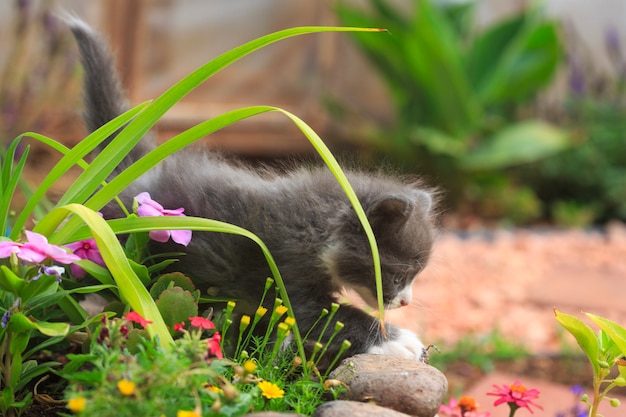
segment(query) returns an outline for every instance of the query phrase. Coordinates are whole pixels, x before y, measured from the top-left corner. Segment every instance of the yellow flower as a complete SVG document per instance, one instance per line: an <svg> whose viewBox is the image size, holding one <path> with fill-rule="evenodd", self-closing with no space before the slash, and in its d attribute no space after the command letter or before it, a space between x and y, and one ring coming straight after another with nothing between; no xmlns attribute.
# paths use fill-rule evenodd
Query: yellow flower
<svg viewBox="0 0 626 417"><path fill-rule="evenodd" d="M86 403L86 399L83 397L77 397L68 400L67 406L71 411L75 413L79 413L83 411L85 407Z"/></svg>
<svg viewBox="0 0 626 417"><path fill-rule="evenodd" d="M126 396L130 396L134 394L136 386L134 382L125 379L118 381L117 385L118 389L122 395Z"/></svg>
<svg viewBox="0 0 626 417"><path fill-rule="evenodd" d="M203 387L208 390L219 394L220 393L224 391L218 387L214 385L207 384Z"/></svg>
<svg viewBox="0 0 626 417"><path fill-rule="evenodd" d="M257 384L261 390L261 394L268 399L283 398L284 394L284 390L280 389L280 387L273 383L268 381L262 381Z"/></svg>
<svg viewBox="0 0 626 417"><path fill-rule="evenodd" d="M247 360L243 365L244 371L249 374L253 373L256 369L256 365L254 361L250 360Z"/></svg>
<svg viewBox="0 0 626 417"><path fill-rule="evenodd" d="M240 327L245 328L250 324L250 316L246 315L242 315L241 319L240 320Z"/></svg>
<svg viewBox="0 0 626 417"><path fill-rule="evenodd" d="M282 322L278 324L277 329L277 335L280 337L286 337L289 333L289 327L286 323Z"/></svg>
<svg viewBox="0 0 626 417"><path fill-rule="evenodd" d="M284 323L290 327L294 327L293 326L295 323L295 319L292 317L286 317L284 321Z"/></svg>
<svg viewBox="0 0 626 417"><path fill-rule="evenodd" d="M280 306L276 307L275 311L280 317L288 311L288 308L287 307L283 305L278 305Z"/></svg>
<svg viewBox="0 0 626 417"><path fill-rule="evenodd" d="M202 417L198 413L194 411L180 410L177 413L177 417Z"/></svg>
<svg viewBox="0 0 626 417"><path fill-rule="evenodd" d="M255 315L259 317L263 317L266 313L267 312L267 308L263 307L264 306L259 306L256 311Z"/></svg>

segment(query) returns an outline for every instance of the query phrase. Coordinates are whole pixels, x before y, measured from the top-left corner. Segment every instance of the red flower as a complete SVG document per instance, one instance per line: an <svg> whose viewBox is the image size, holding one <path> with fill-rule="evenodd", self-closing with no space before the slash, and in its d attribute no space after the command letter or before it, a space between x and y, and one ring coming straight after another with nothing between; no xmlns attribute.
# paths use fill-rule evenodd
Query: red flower
<svg viewBox="0 0 626 417"><path fill-rule="evenodd" d="M184 324L185 326L184 320L183 322L174 324L173 329L177 332L184 331Z"/></svg>
<svg viewBox="0 0 626 417"><path fill-rule="evenodd" d="M501 397L494 402L494 407L507 402L513 411L519 408L526 408L533 414L533 410L529 407L531 405L543 410L543 408L531 401L539 397L539 391L535 389L528 389L518 381L515 381L511 386L503 385L501 386L493 385L496 391L487 393L487 395Z"/></svg>
<svg viewBox="0 0 626 417"><path fill-rule="evenodd" d="M203 317L197 316L189 318L191 326L203 329L211 330L209 329L215 329L216 327L213 322Z"/></svg>
<svg viewBox="0 0 626 417"><path fill-rule="evenodd" d="M149 324L154 323L151 321L147 320L140 315L139 313L132 311L125 314L125 317L128 321L139 324L144 328Z"/></svg>
<svg viewBox="0 0 626 417"><path fill-rule="evenodd" d="M220 345L221 340L221 336L219 332L215 332L211 338L207 340L208 350L208 357L216 357L223 360L223 356Z"/></svg>

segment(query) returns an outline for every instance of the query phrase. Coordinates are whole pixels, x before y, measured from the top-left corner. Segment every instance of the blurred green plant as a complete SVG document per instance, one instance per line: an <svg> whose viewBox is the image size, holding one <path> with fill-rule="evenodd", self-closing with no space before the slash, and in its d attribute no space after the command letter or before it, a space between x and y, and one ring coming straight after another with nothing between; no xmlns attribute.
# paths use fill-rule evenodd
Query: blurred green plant
<svg viewBox="0 0 626 417"><path fill-rule="evenodd" d="M562 123L570 125L579 130L580 141L577 145L554 157L517 169L516 174L520 180L533 188L544 204L544 211L551 215L555 223L563 225L587 226L596 223L601 223L615 219L626 221L626 158L626 142L623 135L626 130L625 105L600 98L587 97L586 99L572 99L564 111Z"/></svg>
<svg viewBox="0 0 626 417"><path fill-rule="evenodd" d="M413 169L436 178L452 197L459 196L476 172L486 172L492 175L502 175L502 169L553 155L569 145L568 133L539 119L519 117L522 111L552 79L561 62L563 51L556 23L543 17L540 8L536 6L483 28L478 28L473 19L474 2L435 2L428 0L413 0L410 5L394 6L386 0L370 0L368 10L351 6L344 1L338 3L336 12L343 24L365 27L387 27L390 36L373 38L352 34L358 45L385 81L393 101L396 119L391 132L373 134L368 138L377 148Z"/></svg>

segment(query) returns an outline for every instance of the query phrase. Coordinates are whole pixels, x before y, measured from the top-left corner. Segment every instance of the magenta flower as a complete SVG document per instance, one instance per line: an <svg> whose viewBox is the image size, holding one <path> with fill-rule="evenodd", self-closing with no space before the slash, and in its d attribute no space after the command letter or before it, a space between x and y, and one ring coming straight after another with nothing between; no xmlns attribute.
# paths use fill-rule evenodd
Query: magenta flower
<svg viewBox="0 0 626 417"><path fill-rule="evenodd" d="M104 267L105 263L97 247L95 240L91 239L84 240L64 245L73 252L73 254L84 260L89 260L99 265ZM86 272L79 266L73 263L70 267L72 274L75 278L80 278L84 276Z"/></svg>
<svg viewBox="0 0 626 417"><path fill-rule="evenodd" d="M184 216L184 208L180 208L173 210L169 209L165 209L157 202L151 199L150 194L146 192L143 192L138 195L135 198L139 204L137 214L142 217L147 216ZM150 238L156 241L164 243L171 237L173 241L182 245L187 246L191 239L193 233L189 230L154 230L149 232Z"/></svg>
<svg viewBox="0 0 626 417"><path fill-rule="evenodd" d="M49 244L47 238L40 234L30 231L26 231L27 242L22 244L14 242L0 242L0 258L4 258L8 257L15 252L18 258L26 262L34 264L38 264L48 259L64 264L70 264L81 259L77 256L69 253L63 248L59 246Z"/></svg>
<svg viewBox="0 0 626 417"><path fill-rule="evenodd" d="M539 391L535 389L528 389L518 381L515 381L511 386L504 385L500 386L494 385L495 391L487 393L487 395L501 397L494 402L494 407L504 403L508 403L511 409L511 416L519 408L527 408L532 413L534 412L530 407L531 405L542 410L544 409L532 401L539 397Z"/></svg>

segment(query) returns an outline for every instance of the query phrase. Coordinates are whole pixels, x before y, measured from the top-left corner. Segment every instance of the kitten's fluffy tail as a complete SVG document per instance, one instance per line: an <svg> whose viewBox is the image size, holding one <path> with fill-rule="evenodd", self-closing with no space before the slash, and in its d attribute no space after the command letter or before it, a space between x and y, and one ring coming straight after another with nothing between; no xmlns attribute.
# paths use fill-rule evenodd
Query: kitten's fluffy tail
<svg viewBox="0 0 626 417"><path fill-rule="evenodd" d="M84 109L83 118L89 131L92 132L129 109L128 103L114 64L114 55L110 50L107 43L100 34L79 18L66 14L61 17L70 28L79 47L81 62L84 69L83 92ZM150 138L144 138L128 157L129 160L135 160L152 147ZM107 146L116 135L113 135L99 145L99 150Z"/></svg>

